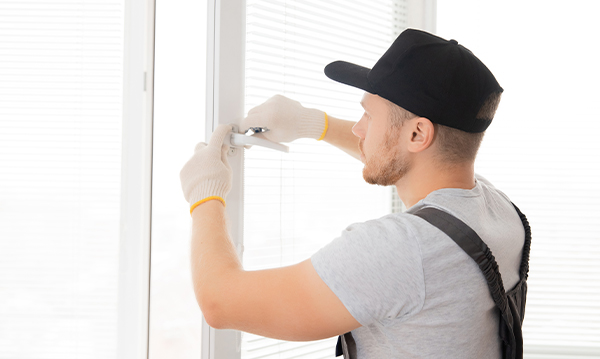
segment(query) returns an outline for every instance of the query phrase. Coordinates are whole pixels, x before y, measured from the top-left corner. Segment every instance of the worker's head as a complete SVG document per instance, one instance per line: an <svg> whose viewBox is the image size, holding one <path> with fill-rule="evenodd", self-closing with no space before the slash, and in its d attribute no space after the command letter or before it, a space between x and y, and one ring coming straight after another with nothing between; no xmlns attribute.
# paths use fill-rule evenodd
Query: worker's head
<svg viewBox="0 0 600 359"><path fill-rule="evenodd" d="M366 93L361 103L365 109L365 114L353 130L360 139L365 161L365 179L372 183L388 185L394 183L410 169L413 158L425 154L440 167L467 162L473 162L485 131L492 121L503 90L487 67L467 49L453 40L448 41L423 31L409 29L402 33L387 51L371 69L341 61L332 62L325 69L326 75L334 80L363 89ZM380 146L376 144L379 134L385 139Z"/></svg>
<svg viewBox="0 0 600 359"><path fill-rule="evenodd" d="M361 102L365 112L353 128L353 132L359 139L359 147L361 154L361 159L365 164L363 174L366 181L371 184L388 185L394 184L411 169L416 161L425 161L431 167L442 169L460 168L464 164L473 164L485 132L473 133L434 123L426 118L415 114L377 95L365 93ZM497 108L500 98L500 93L494 93L489 96L488 100L482 108L479 117L492 119Z"/></svg>

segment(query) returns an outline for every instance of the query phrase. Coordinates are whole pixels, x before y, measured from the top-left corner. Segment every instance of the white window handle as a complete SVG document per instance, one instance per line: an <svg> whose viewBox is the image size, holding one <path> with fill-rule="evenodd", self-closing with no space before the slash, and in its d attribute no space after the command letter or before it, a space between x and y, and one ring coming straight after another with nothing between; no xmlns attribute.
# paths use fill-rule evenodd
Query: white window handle
<svg viewBox="0 0 600 359"><path fill-rule="evenodd" d="M272 142L268 140L252 136L248 136L243 134L238 133L238 126L233 125L233 131L228 134L225 138L224 143L232 147L242 147L255 145L256 146L266 147L275 150L287 153L289 152L289 147L285 145L278 143Z"/></svg>

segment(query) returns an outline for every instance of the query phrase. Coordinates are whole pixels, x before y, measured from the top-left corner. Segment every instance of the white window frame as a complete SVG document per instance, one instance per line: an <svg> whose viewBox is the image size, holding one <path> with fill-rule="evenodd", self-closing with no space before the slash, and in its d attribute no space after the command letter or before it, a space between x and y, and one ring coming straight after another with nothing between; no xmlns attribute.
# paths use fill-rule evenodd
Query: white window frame
<svg viewBox="0 0 600 359"><path fill-rule="evenodd" d="M123 106L121 192L121 220L119 261L118 314L118 330L117 359L148 359L149 291L150 265L152 148L154 41L154 22L155 0L125 0L124 35Z"/></svg>
<svg viewBox="0 0 600 359"><path fill-rule="evenodd" d="M207 142L216 127L220 124L238 123L243 118L244 110L245 20L246 0L208 0L207 25L207 55L206 96L206 138ZM233 242L238 247L238 255L242 256L243 216L243 150L239 149L231 149L229 160L233 174L232 189L228 196L227 214L230 220L229 232ZM201 354L202 359L220 359L241 358L241 332L231 330L216 330L208 326L203 316Z"/></svg>
<svg viewBox="0 0 600 359"><path fill-rule="evenodd" d="M246 0L208 0L207 59L206 94L206 139L208 140L214 129L220 124L239 123L244 115L245 49L245 18ZM230 155L229 160L233 173L232 189L228 197L227 211L230 221L230 235L241 257L243 250L243 197L243 159L242 150L234 149ZM216 330L209 327L203 318L202 337L202 359L239 359L241 355L241 332L231 330ZM409 26L435 32L435 16L436 0L409 0Z"/></svg>

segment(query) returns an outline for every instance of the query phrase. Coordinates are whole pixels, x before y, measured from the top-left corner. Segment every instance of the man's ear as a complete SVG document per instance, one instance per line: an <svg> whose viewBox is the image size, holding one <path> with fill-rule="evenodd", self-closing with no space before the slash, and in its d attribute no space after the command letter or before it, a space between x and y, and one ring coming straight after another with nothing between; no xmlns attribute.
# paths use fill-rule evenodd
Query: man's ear
<svg viewBox="0 0 600 359"><path fill-rule="evenodd" d="M410 120L411 124L408 128L410 129L410 136L408 140L408 148L409 152L417 153L425 150L430 147L433 142L435 132L435 128L433 124L429 119L422 117L418 117Z"/></svg>

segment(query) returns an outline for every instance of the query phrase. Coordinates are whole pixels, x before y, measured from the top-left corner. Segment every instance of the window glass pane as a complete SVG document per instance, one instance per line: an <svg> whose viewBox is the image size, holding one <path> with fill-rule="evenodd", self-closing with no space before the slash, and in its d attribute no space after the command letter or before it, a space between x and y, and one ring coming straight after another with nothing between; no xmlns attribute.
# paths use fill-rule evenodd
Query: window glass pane
<svg viewBox="0 0 600 359"><path fill-rule="evenodd" d="M54 1L0 1L0 358L115 358L117 343L117 300L119 256L123 40L124 2Z"/></svg>
<svg viewBox="0 0 600 359"><path fill-rule="evenodd" d="M600 142L596 139L600 126L600 109L597 105L600 94L600 53L596 45L600 31L597 15L600 11L600 4L593 0L558 4L545 1L527 1L484 2L473 0L438 0L438 33L445 38L455 38L469 48L490 67L505 90L498 114L486 134L475 169L508 195L530 219L533 237L532 241L527 309L523 328L526 352L537 353L537 357L551 358L548 353L557 353L570 358L576 357L575 353L600 355L600 258L600 193L597 188L600 181Z"/></svg>
<svg viewBox="0 0 600 359"><path fill-rule="evenodd" d="M301 102L306 107L318 108L335 117L350 120L358 120L362 114L360 103L362 91L329 80L323 73L323 68L330 62L340 59L371 67L389 46L402 27L405 14L404 2L387 0L363 2L357 1L282 1L248 0L247 11L246 84L246 111L275 94L280 93ZM290 144L290 154L285 154L257 147L245 152L244 227L244 267L249 270L268 268L293 264L308 258L320 248L336 237L351 223L376 218L391 212L392 204L392 189L367 185L362 178L362 163L327 144L310 140L299 140ZM333 357L336 338L315 342L285 342L243 333L242 358L312 358Z"/></svg>
<svg viewBox="0 0 600 359"><path fill-rule="evenodd" d="M189 206L184 200L179 179L179 171L190 156L197 142L204 141L206 49L206 1L170 0L156 3L154 124L153 151L152 225L150 311L150 358L200 359L202 314L194 298L190 267L190 223Z"/></svg>

